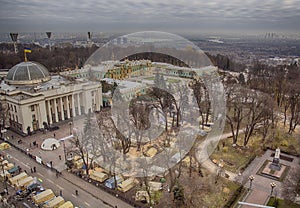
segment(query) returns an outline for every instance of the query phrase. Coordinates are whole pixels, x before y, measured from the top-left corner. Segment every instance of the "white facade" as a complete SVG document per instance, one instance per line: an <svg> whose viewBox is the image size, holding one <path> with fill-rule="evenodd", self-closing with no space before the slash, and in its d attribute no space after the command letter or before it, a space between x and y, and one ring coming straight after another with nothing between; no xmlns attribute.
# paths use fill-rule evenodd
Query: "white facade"
<svg viewBox="0 0 300 208"><path fill-rule="evenodd" d="M1 84L0 92L9 107L10 121L10 127L18 132L27 134L29 129L31 131L43 128L45 123L49 125L76 117L89 112L99 111L102 104L102 92L101 83L88 81L71 81L65 78L58 76L53 76L49 82L42 83L38 86L26 85L20 86L9 85L3 82Z"/></svg>

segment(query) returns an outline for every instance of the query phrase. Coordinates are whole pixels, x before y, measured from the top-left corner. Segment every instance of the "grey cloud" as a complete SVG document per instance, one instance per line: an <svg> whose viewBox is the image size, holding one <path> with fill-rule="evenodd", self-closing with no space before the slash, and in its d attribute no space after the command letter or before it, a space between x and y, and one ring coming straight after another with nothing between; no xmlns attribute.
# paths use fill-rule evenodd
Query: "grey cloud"
<svg viewBox="0 0 300 208"><path fill-rule="evenodd" d="M7 30L15 26L18 29L23 29L27 26L32 30L40 30L41 25L63 27L66 29L69 27L85 28L87 23L103 29L120 25L124 27L147 27L156 28L163 27L165 23L171 26L176 26L177 23L184 24L184 27L193 27L196 21L198 25L214 25L217 27L228 27L235 23L244 27L256 25L260 27L269 23L275 28L284 27L295 24L295 18L299 19L300 9L300 0L271 0L267 1L253 0L246 1L234 0L215 0L211 1L199 0L192 0L188 1L178 0L165 0L167 1L155 0L146 1L132 0L121 1L119 0L104 0L100 1L92 0L88 1L80 0L65 1L57 0L48 1L28 0L14 0L16 1L1 0L0 25L3 30Z"/></svg>

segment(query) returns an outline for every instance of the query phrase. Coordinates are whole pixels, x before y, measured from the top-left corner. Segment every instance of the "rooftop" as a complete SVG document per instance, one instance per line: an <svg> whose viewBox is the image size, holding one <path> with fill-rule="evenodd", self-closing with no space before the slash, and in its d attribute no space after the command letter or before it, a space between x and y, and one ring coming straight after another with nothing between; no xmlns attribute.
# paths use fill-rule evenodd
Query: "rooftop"
<svg viewBox="0 0 300 208"><path fill-rule="evenodd" d="M43 82L47 81L51 79L48 70L42 65L38 63L34 62L21 62L10 69L7 74L6 79L9 84L23 85L24 84L34 84Z"/></svg>

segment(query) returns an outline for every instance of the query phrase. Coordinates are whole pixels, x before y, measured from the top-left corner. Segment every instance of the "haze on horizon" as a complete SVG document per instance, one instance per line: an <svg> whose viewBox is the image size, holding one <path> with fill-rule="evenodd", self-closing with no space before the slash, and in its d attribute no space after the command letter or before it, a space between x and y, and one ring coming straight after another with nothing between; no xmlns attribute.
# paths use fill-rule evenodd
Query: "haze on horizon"
<svg viewBox="0 0 300 208"><path fill-rule="evenodd" d="M202 0L191 0L187 2L183 0L153 0L149 1L129 0L120 1L114 0L103 0L99 1L93 0L88 1L80 0L67 1L63 0L41 1L43 0L0 0L1 4L0 15L0 24L1 32L26 32L43 31L66 32L101 31L99 32L112 31L118 32L127 31L156 30L161 30L169 32L186 33L192 32L211 31L251 32L259 31L300 32L300 0L271 0L267 1L253 0L244 1L236 0L214 0L210 1Z"/></svg>

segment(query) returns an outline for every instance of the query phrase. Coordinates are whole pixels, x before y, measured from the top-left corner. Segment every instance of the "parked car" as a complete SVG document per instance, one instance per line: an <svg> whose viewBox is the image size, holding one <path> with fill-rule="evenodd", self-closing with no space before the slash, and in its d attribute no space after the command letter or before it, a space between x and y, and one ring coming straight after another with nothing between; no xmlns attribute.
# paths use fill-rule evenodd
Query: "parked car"
<svg viewBox="0 0 300 208"><path fill-rule="evenodd" d="M27 197L30 193L30 191L26 190L19 190L16 192L16 196L17 195L21 197Z"/></svg>
<svg viewBox="0 0 300 208"><path fill-rule="evenodd" d="M30 193L35 191L38 192L44 191L44 189L41 185L37 183L34 183L32 184L27 187L27 189Z"/></svg>
<svg viewBox="0 0 300 208"><path fill-rule="evenodd" d="M50 126L47 128L51 131L58 130L59 128L59 126Z"/></svg>
<svg viewBox="0 0 300 208"><path fill-rule="evenodd" d="M31 192L27 190L18 190L16 193L16 195L14 195L14 199L18 201L22 201L24 199L28 196L29 196Z"/></svg>

